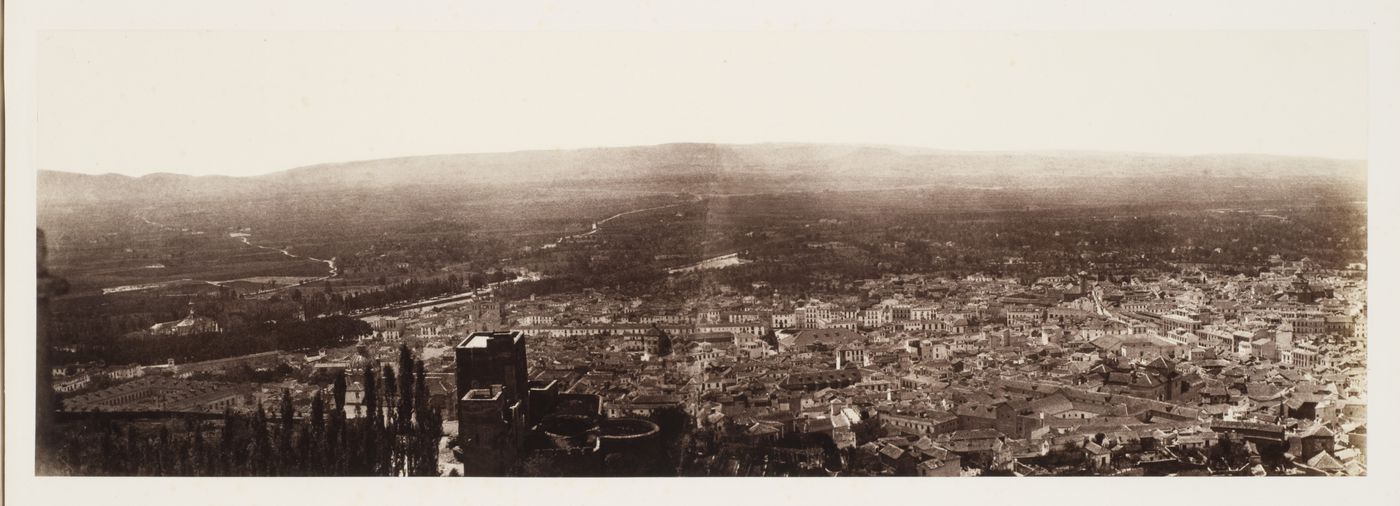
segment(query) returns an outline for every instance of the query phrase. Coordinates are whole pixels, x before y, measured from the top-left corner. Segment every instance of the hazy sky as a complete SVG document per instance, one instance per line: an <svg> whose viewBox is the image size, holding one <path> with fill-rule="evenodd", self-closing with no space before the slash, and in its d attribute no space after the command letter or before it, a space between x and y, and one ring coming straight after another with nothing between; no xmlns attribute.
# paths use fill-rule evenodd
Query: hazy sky
<svg viewBox="0 0 1400 506"><path fill-rule="evenodd" d="M829 142L886 144L962 150L1066 149L1184 153L1260 153L1365 159L1368 105L1366 35L1356 32L768 32L764 33L318 32L52 32L42 35L39 47L38 145L40 168L95 173L260 174L308 164L411 155L690 142Z"/></svg>

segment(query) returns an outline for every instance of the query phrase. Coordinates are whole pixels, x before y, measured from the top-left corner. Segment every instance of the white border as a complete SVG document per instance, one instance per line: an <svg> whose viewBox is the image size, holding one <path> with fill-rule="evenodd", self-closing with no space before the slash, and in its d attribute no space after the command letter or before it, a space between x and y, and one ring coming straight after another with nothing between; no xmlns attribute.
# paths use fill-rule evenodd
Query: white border
<svg viewBox="0 0 1400 506"><path fill-rule="evenodd" d="M279 503L300 500L322 504L362 504L436 500L488 504L520 504L562 499L572 503L769 502L851 503L978 501L996 503L1109 503L1160 504L1286 501L1291 504L1350 504L1394 501L1396 410L1384 400L1396 399L1395 372L1384 359L1396 356L1395 322L1389 310L1395 307L1395 241L1390 234L1396 205L1386 193L1397 158L1400 76L1400 2L1384 1L1059 1L875 2L786 1L757 3L744 1L465 2L433 0L400 4L359 0L250 0L217 2L190 0L12 0L5 2L6 191L5 264L5 500L9 504L150 503L250 504L264 496ZM166 479L33 478L33 279L35 64L36 34L42 30L115 30L956 30L1335 29L1369 31L1371 68L1370 177L1372 334L1370 477L1357 479L1144 479L822 480L818 479L522 480Z"/></svg>

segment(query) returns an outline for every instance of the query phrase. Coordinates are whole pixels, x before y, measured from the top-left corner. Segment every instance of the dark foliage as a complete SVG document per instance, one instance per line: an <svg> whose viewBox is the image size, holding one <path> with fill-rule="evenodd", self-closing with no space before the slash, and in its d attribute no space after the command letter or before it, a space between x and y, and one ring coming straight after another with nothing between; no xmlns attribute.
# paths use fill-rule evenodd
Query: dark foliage
<svg viewBox="0 0 1400 506"><path fill-rule="evenodd" d="M283 392L272 415L261 406L250 414L227 412L220 419L199 421L168 420L119 422L99 417L62 432L56 469L45 470L54 474L112 476L438 476L438 456L442 435L440 407L426 402L414 402L408 420L385 426L382 417L347 417L339 393L328 413L321 393L314 395L309 415L303 416L295 410L289 392ZM426 379L419 361L399 377L414 389L426 392ZM370 413L383 413L374 399L387 393L377 390L365 396ZM375 378L379 375L368 371L365 378Z"/></svg>
<svg viewBox="0 0 1400 506"><path fill-rule="evenodd" d="M331 316L305 321L293 321L259 325L238 331L218 334L175 336L159 336L125 339L119 342L103 345L86 346L57 358L56 363L76 361L102 361L113 364L158 364L172 358L180 363L238 356L276 350L291 351L343 345L371 332L369 325L360 320L343 316Z"/></svg>

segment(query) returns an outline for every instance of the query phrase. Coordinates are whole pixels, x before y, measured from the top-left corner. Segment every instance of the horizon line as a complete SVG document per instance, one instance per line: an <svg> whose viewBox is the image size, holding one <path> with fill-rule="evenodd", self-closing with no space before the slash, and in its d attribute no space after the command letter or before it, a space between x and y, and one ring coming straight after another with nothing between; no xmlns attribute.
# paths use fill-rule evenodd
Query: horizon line
<svg viewBox="0 0 1400 506"><path fill-rule="evenodd" d="M1036 155L1089 155L1148 156L1174 158L1225 157L1263 157L1326 160L1331 161L1368 163L1369 159L1300 154L1283 154L1240 152L1219 152L1177 153L1105 149L1046 148L1038 149L954 149L883 143L784 141L739 142L672 141L652 144L610 145L564 148L529 148L497 151L451 152L416 154L312 163L246 175L218 174L197 174L159 170L134 175L115 172L87 172L79 170L39 168L36 172L51 172L99 177L116 176L138 179L151 176L163 176L249 178L267 177L296 170L347 164L381 162L447 156L478 156L639 148L652 148L683 145L740 146L833 146L915 150L942 153Z"/></svg>

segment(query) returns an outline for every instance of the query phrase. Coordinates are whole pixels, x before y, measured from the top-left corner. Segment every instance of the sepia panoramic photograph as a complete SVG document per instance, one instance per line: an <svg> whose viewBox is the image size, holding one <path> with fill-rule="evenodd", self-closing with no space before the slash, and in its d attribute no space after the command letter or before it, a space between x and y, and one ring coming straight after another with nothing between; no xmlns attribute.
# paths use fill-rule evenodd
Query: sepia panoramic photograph
<svg viewBox="0 0 1400 506"><path fill-rule="evenodd" d="M1369 313L1372 66L1368 33L1354 30L629 31L39 29L33 41L32 164L33 200L6 214L33 213L36 299L29 333L7 332L6 362L35 367L7 377L7 445L32 443L32 461L6 460L7 473L32 473L54 487L76 477L508 477L524 488L565 478L832 478L869 487L891 477L1139 477L1154 483L1185 477L1368 477ZM7 240L7 274L27 277L27 255Z"/></svg>

